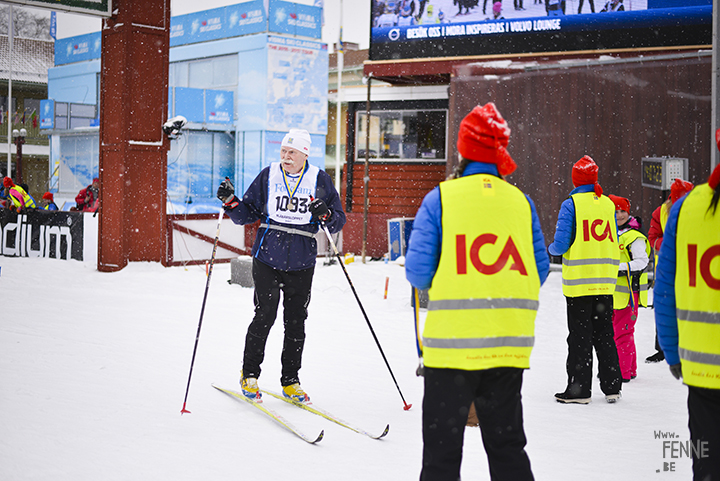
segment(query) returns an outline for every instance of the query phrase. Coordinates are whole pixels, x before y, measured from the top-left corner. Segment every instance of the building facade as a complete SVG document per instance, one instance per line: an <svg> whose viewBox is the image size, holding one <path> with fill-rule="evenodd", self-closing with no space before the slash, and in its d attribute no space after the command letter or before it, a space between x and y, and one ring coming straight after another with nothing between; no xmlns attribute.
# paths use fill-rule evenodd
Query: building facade
<svg viewBox="0 0 720 481"><path fill-rule="evenodd" d="M168 118L184 116L188 123L172 142L168 157L167 184L167 214L217 212L220 207L213 193L224 177L231 177L240 193L245 190L260 170L279 157L281 139L290 128L306 128L314 141L309 162L324 169L327 113L328 49L321 41L321 8L275 0L255 0L239 4L171 18ZM59 167L53 174L56 197L69 201L98 174L99 155L100 73L101 36L100 32L56 41L55 67L48 72L48 96L42 103L41 128L50 136L51 158Z"/></svg>

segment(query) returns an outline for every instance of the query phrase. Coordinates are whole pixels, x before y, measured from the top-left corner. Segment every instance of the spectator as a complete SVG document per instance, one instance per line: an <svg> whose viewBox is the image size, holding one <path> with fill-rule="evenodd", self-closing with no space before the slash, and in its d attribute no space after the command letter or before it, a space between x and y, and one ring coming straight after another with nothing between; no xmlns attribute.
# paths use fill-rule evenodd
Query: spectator
<svg viewBox="0 0 720 481"><path fill-rule="evenodd" d="M416 289L429 289L428 313L423 334L424 383L423 418L423 462L420 480L459 479L465 427L470 406L474 405L481 431L492 479L533 480L530 462L525 450L526 440L523 424L521 394L523 371L528 368L534 337L534 327L540 287L549 273L549 262L539 221L533 202L520 190L503 179L518 167L506 150L511 130L492 102L475 108L460 123L457 146L461 159L456 178L444 182L425 196L414 222L406 260L406 277ZM479 259L478 248L484 250L483 260Z"/></svg>
<svg viewBox="0 0 720 481"><path fill-rule="evenodd" d="M720 198L720 165L715 167L706 184L699 185L672 206L665 228L665 233L659 257L654 295L656 327L660 344L663 350L672 375L688 386L688 398L687 402L691 443L701 451L692 457L693 481L720 480L720 273L718 261L720 256L720 214L717 209ZM720 128L715 137L720 148Z"/></svg>
<svg viewBox="0 0 720 481"><path fill-rule="evenodd" d="M620 262L617 282L613 298L614 308L613 317L614 337L618 353L620 369L623 382L628 382L637 376L637 358L634 334L639 306L647 307L648 277L646 270L649 264L650 248L649 241L639 229L641 227L636 218L630 215L630 204L628 199L618 196L608 195L615 205L615 214L619 232Z"/></svg>
<svg viewBox="0 0 720 481"><path fill-rule="evenodd" d="M284 344L281 357L282 365L281 382L284 396L302 402L310 401L300 384L299 375L305 338L305 324L317 254L315 235L323 222L331 233L340 232L346 220L340 198L329 175L307 161L312 140L306 130L292 129L281 141L280 160L263 169L249 186L242 199L235 197L233 186L227 178L216 191L229 217L237 224L243 225L262 220L252 248L255 314L246 334L241 381L243 395L258 401L261 395L258 385L268 335L277 315L281 291L283 296Z"/></svg>
<svg viewBox="0 0 720 481"><path fill-rule="evenodd" d="M613 295L617 278L620 253L617 241L617 229L614 204L603 192L598 182L598 167L590 156L585 156L573 165L572 181L575 188L561 206L553 242L548 248L550 255L563 256L562 270L563 292L566 298L568 330L567 386L565 391L555 394L557 402L586 404L591 402L593 354L593 347L598 357L600 385L608 403L614 403L620 399L621 377L617 350L614 338L612 318Z"/></svg>
<svg viewBox="0 0 720 481"><path fill-rule="evenodd" d="M606 3L604 7L600 12L604 12L625 11L624 7L623 2L622 0L611 0L607 2Z"/></svg>
<svg viewBox="0 0 720 481"><path fill-rule="evenodd" d="M58 211L58 206L54 202L54 195L50 192L45 192L42 197L40 204L42 209L52 211Z"/></svg>
<svg viewBox="0 0 720 481"><path fill-rule="evenodd" d="M6 190L6 197L11 200L11 204L6 203L7 207L17 211L19 213L23 212L29 209L36 209L36 204L33 198L26 191L23 187L16 185L10 177L5 177L3 181L3 185Z"/></svg>
<svg viewBox="0 0 720 481"><path fill-rule="evenodd" d="M671 190L670 195L666 201L657 208L652 214L648 237L649 241L654 252L654 266L657 266L657 255L661 249L664 228L668 217L671 206L694 187L692 183L684 181L682 179L676 178L671 186ZM665 357L660 346L656 332L655 339L655 345L656 353L646 358L646 363L653 363L663 361Z"/></svg>
<svg viewBox="0 0 720 481"><path fill-rule="evenodd" d="M85 212L96 212L98 208L99 204L100 183L99 178L95 177L93 180L92 184L81 190L75 198L76 204L75 210Z"/></svg>

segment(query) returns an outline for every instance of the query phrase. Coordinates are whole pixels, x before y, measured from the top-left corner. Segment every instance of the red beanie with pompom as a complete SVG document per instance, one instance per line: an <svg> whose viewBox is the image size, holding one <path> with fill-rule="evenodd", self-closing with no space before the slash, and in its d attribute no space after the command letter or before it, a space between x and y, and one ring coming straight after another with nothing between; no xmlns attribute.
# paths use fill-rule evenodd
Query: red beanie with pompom
<svg viewBox="0 0 720 481"><path fill-rule="evenodd" d="M611 201L615 204L616 210L621 210L630 213L630 204L628 199L610 194L608 196Z"/></svg>
<svg viewBox="0 0 720 481"><path fill-rule="evenodd" d="M671 185L671 191L670 195L671 203L674 203L687 193L693 189L694 185L691 183L683 180L677 177Z"/></svg>
<svg viewBox="0 0 720 481"><path fill-rule="evenodd" d="M50 192L45 192L42 197L43 199L51 201L51 202L54 201L53 194Z"/></svg>
<svg viewBox="0 0 720 481"><path fill-rule="evenodd" d="M13 181L10 177L5 177L3 180L3 186L6 188L10 188L14 186L16 186L15 185Z"/></svg>
<svg viewBox="0 0 720 481"><path fill-rule="evenodd" d="M499 174L504 176L510 174L516 170L517 166L506 150L511 130L497 109L494 103L490 102L483 106L476 106L462 121L459 128L457 144L458 151L462 157L469 160L493 164L497 165Z"/></svg>
<svg viewBox="0 0 720 481"><path fill-rule="evenodd" d="M575 187L592 184L594 185L594 190L597 196L601 196L603 191L601 187L598 183L598 166L591 157L585 155L578 161L574 165L572 169L572 182Z"/></svg>

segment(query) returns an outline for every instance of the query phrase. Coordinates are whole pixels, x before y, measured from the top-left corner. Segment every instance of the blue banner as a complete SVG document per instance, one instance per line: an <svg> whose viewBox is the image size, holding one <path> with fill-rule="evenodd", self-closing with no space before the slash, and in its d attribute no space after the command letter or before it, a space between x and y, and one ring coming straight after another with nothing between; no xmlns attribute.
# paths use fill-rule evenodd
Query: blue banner
<svg viewBox="0 0 720 481"><path fill-rule="evenodd" d="M271 32L301 36L319 39L322 37L322 8L320 7L297 4L278 0L270 1L268 16L268 30Z"/></svg>
<svg viewBox="0 0 720 481"><path fill-rule="evenodd" d="M56 40L55 45L55 65L61 65L101 58L101 32L95 32L93 33Z"/></svg>
<svg viewBox="0 0 720 481"><path fill-rule="evenodd" d="M255 0L250 2L179 16L171 17L170 46L182 45L263 32L267 31L267 24L263 0Z"/></svg>
<svg viewBox="0 0 720 481"><path fill-rule="evenodd" d="M40 129L54 129L54 115L55 111L54 100L50 99L44 99L40 101L40 123L39 125Z"/></svg>
<svg viewBox="0 0 720 481"><path fill-rule="evenodd" d="M205 90L205 102L206 122L211 123L232 123L234 119L233 96L233 91L209 90Z"/></svg>

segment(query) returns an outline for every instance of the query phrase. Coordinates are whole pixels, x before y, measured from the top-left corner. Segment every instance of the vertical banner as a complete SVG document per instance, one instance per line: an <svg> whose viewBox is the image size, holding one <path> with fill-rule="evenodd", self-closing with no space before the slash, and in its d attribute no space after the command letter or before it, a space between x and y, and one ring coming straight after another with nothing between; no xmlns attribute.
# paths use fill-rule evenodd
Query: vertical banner
<svg viewBox="0 0 720 481"><path fill-rule="evenodd" d="M327 45L319 42L276 36L268 36L267 130L288 131L292 128L300 128L308 130L312 134L327 134L327 103L328 57Z"/></svg>

